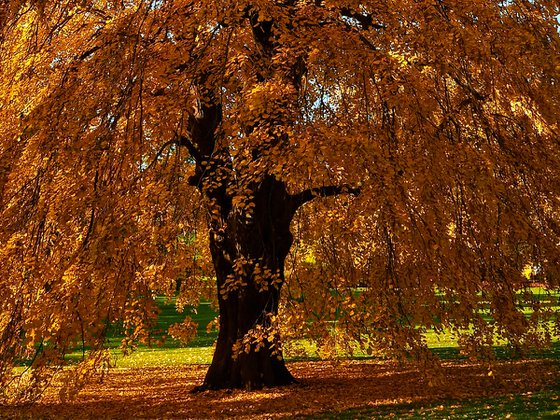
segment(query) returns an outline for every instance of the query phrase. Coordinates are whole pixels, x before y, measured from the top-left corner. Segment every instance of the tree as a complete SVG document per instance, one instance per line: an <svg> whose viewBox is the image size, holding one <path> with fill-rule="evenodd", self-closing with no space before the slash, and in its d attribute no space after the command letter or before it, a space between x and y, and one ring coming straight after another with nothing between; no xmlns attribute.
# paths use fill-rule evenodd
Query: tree
<svg viewBox="0 0 560 420"><path fill-rule="evenodd" d="M498 335L515 348L546 345L560 330L556 309L543 306L529 289L529 271L549 290L560 287L560 145L558 141L560 49L557 1L337 1L38 0L5 2L0 15L0 154L1 384L13 383L13 361L31 359L30 390L38 391L71 348L84 348L79 380L108 360L104 348L107 329L119 321L127 334L123 348L147 339L157 313L155 294L174 294L176 278L181 278L178 306L193 305L215 292L220 314L218 342L203 388L274 386L295 381L284 365L280 336L306 335L317 340L321 351L361 349L429 361L423 333L428 328L455 330L465 351L481 355ZM526 320L518 298L520 291L535 312Z"/></svg>

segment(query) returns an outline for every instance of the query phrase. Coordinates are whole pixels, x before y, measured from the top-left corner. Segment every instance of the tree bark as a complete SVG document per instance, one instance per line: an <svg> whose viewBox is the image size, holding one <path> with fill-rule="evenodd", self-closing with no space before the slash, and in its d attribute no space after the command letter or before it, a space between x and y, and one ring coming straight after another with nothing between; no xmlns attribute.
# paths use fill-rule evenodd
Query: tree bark
<svg viewBox="0 0 560 420"><path fill-rule="evenodd" d="M218 338L212 362L201 389L241 388L250 389L290 384L296 381L286 367L276 339L271 341L265 333L260 346L254 343L247 348L238 347L252 330L271 331L271 319L277 315L281 287L284 281L284 262L292 243L290 224L295 211L295 200L286 191L284 183L270 176L266 176L253 196L254 207L250 217L234 209L229 209L225 224L210 224L210 245L217 278L220 317Z"/></svg>

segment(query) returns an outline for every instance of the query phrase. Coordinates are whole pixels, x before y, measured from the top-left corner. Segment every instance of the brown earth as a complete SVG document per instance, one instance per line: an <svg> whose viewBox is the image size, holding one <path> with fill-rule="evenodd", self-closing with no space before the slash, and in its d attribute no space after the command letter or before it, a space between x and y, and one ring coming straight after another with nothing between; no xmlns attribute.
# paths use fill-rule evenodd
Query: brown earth
<svg viewBox="0 0 560 420"><path fill-rule="evenodd" d="M113 369L103 382L88 385L74 401L64 403L58 402L55 390L43 397L41 401L30 406L0 406L0 418L65 418L69 419L100 418L122 419L139 418L217 418L234 416L240 418L273 418L341 411L354 408L430 402L445 399L462 399L519 394L543 389L557 383L560 371L557 362L546 360L533 360L498 363L490 370L484 364L449 362L443 364L443 381L434 387L415 367L388 362L364 361L312 362L296 362L288 365L294 376L300 380L299 384L253 392L239 391L209 391L193 394L191 389L200 383L208 366L186 366L177 368Z"/></svg>

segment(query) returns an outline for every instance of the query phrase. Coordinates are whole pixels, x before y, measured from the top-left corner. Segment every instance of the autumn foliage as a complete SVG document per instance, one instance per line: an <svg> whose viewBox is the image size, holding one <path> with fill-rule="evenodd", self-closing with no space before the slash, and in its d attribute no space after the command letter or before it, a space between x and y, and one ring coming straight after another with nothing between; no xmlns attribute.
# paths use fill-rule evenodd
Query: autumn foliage
<svg viewBox="0 0 560 420"><path fill-rule="evenodd" d="M0 1L0 384L7 394L34 398L58 371L70 378L74 390L109 363L105 337L118 326L125 334L124 351L150 340L149 332L157 316L156 295L173 295L179 279L178 306L197 305L201 299L213 299L221 313L216 354L203 388L256 387L293 382L282 360L282 344L294 347L301 336L316 341L321 355L360 350L369 354L417 359L426 365L433 360L422 335L428 329L454 331L465 353L488 358L497 339L516 350L547 345L560 334L558 312L535 299L528 287L536 283L548 291L560 288L560 44L557 1L425 0L372 1L70 0ZM66 353L84 348L84 362L62 373ZM188 339L194 328L188 320L171 331ZM26 360L32 367L14 378L12 367ZM522 302L533 311L527 319Z"/></svg>

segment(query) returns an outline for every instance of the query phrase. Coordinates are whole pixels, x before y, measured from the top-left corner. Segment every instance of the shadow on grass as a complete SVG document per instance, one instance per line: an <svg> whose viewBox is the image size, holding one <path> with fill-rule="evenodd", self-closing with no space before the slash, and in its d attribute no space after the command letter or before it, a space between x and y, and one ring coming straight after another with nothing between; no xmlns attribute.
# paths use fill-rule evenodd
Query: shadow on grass
<svg viewBox="0 0 560 420"><path fill-rule="evenodd" d="M507 346L493 346L494 355L497 360L510 360L533 359L544 359L544 358L560 360L560 342L553 342L551 347L545 349L532 351L524 354L519 353ZM432 352L438 356L442 360L466 360L466 357L461 355L458 347L451 346L447 347L435 347L431 348Z"/></svg>
<svg viewBox="0 0 560 420"><path fill-rule="evenodd" d="M466 419L509 418L533 420L531 419L560 419L560 384L546 390L531 392L527 392L522 394L488 398L475 398L467 400L447 400L428 403L420 403L393 405L388 405L358 409L351 409L346 411L333 413L324 413L317 415L299 417L303 418L328 419L404 418L413 419Z"/></svg>

